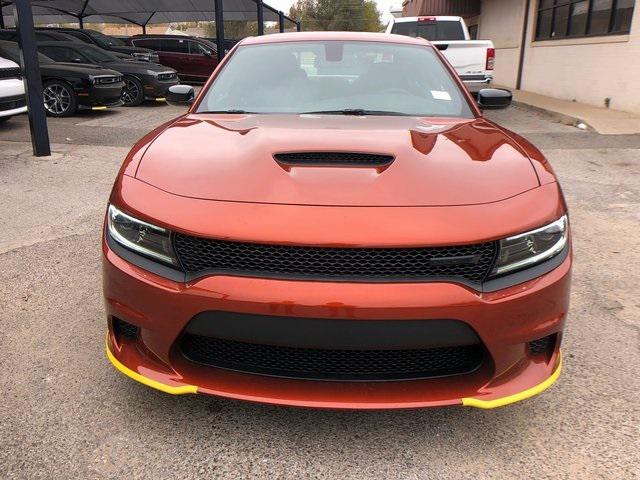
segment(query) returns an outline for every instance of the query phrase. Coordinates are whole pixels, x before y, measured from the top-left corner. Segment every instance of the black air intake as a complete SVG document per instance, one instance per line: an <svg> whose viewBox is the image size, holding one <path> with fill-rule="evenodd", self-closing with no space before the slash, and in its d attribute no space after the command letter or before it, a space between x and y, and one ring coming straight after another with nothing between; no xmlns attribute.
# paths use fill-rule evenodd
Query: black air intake
<svg viewBox="0 0 640 480"><path fill-rule="evenodd" d="M555 347L556 333L548 336L532 341L528 343L529 350L532 355L539 355L548 354L552 352Z"/></svg>
<svg viewBox="0 0 640 480"><path fill-rule="evenodd" d="M389 166L393 162L394 157L390 155L361 153L353 152L300 152L296 153L283 153L275 154L274 157L280 164L288 166L339 166L362 167L373 167L377 168Z"/></svg>
<svg viewBox="0 0 640 480"><path fill-rule="evenodd" d="M125 338L131 340L137 339L139 332L139 328L134 325L124 321L116 317L113 317L113 328L117 339Z"/></svg>

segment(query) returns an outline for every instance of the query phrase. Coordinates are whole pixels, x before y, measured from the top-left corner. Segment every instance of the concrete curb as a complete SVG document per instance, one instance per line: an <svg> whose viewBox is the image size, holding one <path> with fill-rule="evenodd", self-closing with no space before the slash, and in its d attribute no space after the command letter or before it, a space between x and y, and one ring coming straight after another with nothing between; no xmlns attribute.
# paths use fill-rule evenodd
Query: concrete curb
<svg viewBox="0 0 640 480"><path fill-rule="evenodd" d="M512 105L538 113L542 114L559 123L575 127L582 130L588 130L593 132L597 132L594 128L581 118L562 113L537 106L514 99L513 98ZM578 127L579 124L584 125L584 128Z"/></svg>

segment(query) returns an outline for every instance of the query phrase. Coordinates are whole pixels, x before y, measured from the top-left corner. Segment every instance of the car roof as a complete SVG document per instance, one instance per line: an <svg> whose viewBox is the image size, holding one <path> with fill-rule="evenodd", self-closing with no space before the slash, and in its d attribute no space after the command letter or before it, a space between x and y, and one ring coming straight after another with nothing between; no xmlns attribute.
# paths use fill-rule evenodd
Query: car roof
<svg viewBox="0 0 640 480"><path fill-rule="evenodd" d="M133 39L154 38L160 38L181 39L196 39L201 40L204 38L195 36L187 35L165 34L138 34L129 38Z"/></svg>
<svg viewBox="0 0 640 480"><path fill-rule="evenodd" d="M394 23L417 22L421 18L433 18L437 21L461 21L463 17L457 16L442 16L426 15L421 16L407 17L393 18Z"/></svg>
<svg viewBox="0 0 640 480"><path fill-rule="evenodd" d="M362 41L386 43L391 43L426 46L431 43L422 38L411 37L400 35L381 33L357 32L334 32L320 31L318 32L298 32L275 34L253 37L247 37L239 42L240 45L250 45L287 42L326 41Z"/></svg>

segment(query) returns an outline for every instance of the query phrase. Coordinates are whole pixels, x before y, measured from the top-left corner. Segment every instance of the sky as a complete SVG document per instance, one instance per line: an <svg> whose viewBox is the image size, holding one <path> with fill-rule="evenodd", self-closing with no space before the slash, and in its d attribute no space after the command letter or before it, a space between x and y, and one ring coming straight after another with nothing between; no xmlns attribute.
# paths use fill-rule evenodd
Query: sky
<svg viewBox="0 0 640 480"><path fill-rule="evenodd" d="M378 9L382 14L383 24L386 24L390 18L389 9L392 5L400 5L402 2L402 0L375 0L378 5ZM273 7L286 13L288 13L290 7L294 2L296 0L265 0L265 4L266 3Z"/></svg>

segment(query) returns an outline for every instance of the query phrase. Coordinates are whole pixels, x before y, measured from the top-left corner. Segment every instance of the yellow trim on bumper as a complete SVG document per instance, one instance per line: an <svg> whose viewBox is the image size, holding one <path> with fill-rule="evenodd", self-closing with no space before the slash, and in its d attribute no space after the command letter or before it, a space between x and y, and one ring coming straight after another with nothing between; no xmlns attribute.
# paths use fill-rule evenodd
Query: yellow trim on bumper
<svg viewBox="0 0 640 480"><path fill-rule="evenodd" d="M161 391L168 394L177 395L197 393L197 386L187 385L176 387L167 385L151 379L140 374L132 370L125 366L116 359L110 350L108 344L108 340L107 338L106 353L109 360L120 372L136 381L141 383L147 386Z"/></svg>
<svg viewBox="0 0 640 480"><path fill-rule="evenodd" d="M107 110L108 107L106 106L95 106L91 107L91 110Z"/></svg>
<svg viewBox="0 0 640 480"><path fill-rule="evenodd" d="M154 101L161 102L165 102L166 100L166 98L164 97L159 97L154 99L156 100Z"/></svg>
<svg viewBox="0 0 640 480"><path fill-rule="evenodd" d="M466 406L484 409L491 409L504 406L513 403L521 401L539 394L553 385L560 376L562 367L562 358L560 353L559 356L558 364L551 376L541 383L533 387L518 393L505 397L492 400L481 400L474 398L463 398L462 401L463 405Z"/></svg>

